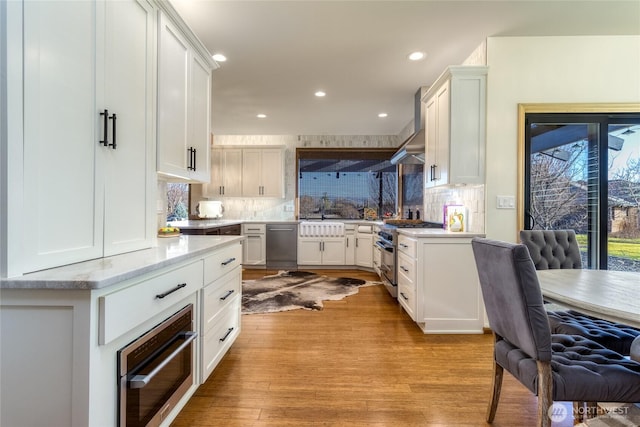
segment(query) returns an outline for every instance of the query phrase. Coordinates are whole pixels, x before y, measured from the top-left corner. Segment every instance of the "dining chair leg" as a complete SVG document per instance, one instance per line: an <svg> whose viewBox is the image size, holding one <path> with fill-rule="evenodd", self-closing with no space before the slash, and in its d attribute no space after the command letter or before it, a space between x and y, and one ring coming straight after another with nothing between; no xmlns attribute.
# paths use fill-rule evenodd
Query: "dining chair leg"
<svg viewBox="0 0 640 427"><path fill-rule="evenodd" d="M486 419L488 423L492 423L495 417L500 396L501 388L503 377L503 367L496 363L494 359L493 368L493 376L492 393L490 402L488 407Z"/></svg>
<svg viewBox="0 0 640 427"><path fill-rule="evenodd" d="M538 413L537 415L539 427L551 427L551 419L549 415L549 410L553 403L553 385L551 365L550 362L545 362L537 361L538 381Z"/></svg>
<svg viewBox="0 0 640 427"><path fill-rule="evenodd" d="M576 423L580 423L586 420L585 413L586 410L584 401L574 401L573 404L573 408L574 420Z"/></svg>
<svg viewBox="0 0 640 427"><path fill-rule="evenodd" d="M596 402L586 402L585 419L585 420L589 418L595 418L598 414L598 403Z"/></svg>

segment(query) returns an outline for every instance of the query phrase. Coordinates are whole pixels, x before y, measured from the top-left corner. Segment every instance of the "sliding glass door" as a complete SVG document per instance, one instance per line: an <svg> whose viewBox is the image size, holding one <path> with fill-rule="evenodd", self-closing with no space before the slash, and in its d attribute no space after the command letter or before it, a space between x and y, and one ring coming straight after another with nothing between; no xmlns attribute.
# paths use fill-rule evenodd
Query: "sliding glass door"
<svg viewBox="0 0 640 427"><path fill-rule="evenodd" d="M635 271L640 271L640 122L640 114L537 114L525 115L525 159L524 228L529 229L572 229L576 231L581 247L584 265L589 268Z"/></svg>

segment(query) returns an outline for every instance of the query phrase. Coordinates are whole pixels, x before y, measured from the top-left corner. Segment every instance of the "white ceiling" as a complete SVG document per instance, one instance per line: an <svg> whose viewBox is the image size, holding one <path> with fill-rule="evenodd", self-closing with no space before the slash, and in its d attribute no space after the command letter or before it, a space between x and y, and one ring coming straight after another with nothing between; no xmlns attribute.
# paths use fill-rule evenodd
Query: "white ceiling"
<svg viewBox="0 0 640 427"><path fill-rule="evenodd" d="M177 10L211 53L224 53L228 59L213 74L212 132L219 135L397 135L413 119L413 95L419 87L431 85L447 65L459 65L489 36L592 35L640 35L640 0L613 1L575 0L425 1L267 1L171 0ZM410 62L406 55L415 50L427 52L426 60ZM325 98L315 98L314 92L320 89L328 92ZM384 120L376 117L381 111L389 114ZM265 119L255 118L258 113L267 114ZM597 61L598 53L594 52L593 60Z"/></svg>

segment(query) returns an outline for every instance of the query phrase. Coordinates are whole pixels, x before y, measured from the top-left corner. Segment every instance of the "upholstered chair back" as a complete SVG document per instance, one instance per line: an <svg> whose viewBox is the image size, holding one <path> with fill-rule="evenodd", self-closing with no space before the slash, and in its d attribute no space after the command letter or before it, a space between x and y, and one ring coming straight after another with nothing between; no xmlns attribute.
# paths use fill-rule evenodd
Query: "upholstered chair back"
<svg viewBox="0 0 640 427"><path fill-rule="evenodd" d="M536 269L538 270L557 269L578 269L582 268L582 263L578 244L574 230L522 230L520 233L520 240L528 249Z"/></svg>
<svg viewBox="0 0 640 427"><path fill-rule="evenodd" d="M542 361L551 361L551 337L549 323L543 304L543 300L537 277L535 268L526 246L481 238L473 238L472 245L481 287L490 326L495 334L525 352L529 357Z"/></svg>

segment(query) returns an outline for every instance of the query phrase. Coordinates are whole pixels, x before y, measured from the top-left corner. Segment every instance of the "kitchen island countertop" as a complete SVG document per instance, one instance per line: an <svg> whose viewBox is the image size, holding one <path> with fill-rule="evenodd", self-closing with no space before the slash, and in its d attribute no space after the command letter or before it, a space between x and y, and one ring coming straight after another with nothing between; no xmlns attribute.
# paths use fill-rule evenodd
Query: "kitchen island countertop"
<svg viewBox="0 0 640 427"><path fill-rule="evenodd" d="M159 269L177 264L202 255L212 250L245 239L241 236L205 236L183 235L174 237L158 238L158 243L156 247L78 263L40 271L13 278L0 279L0 289L40 289L81 290L100 289Z"/></svg>

